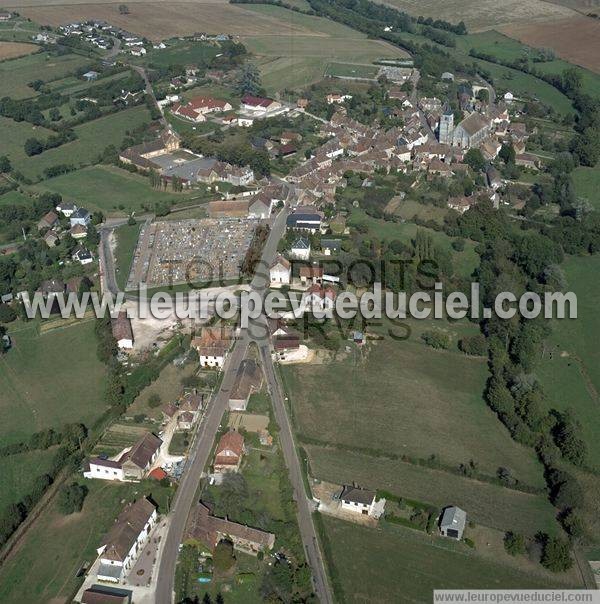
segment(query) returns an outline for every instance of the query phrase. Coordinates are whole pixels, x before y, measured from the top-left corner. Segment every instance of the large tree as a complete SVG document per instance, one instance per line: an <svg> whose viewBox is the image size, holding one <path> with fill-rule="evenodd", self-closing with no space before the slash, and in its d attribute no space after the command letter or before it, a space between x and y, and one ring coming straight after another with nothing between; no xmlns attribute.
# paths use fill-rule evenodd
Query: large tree
<svg viewBox="0 0 600 604"><path fill-rule="evenodd" d="M236 89L239 94L246 94L257 95L261 89L261 82L259 70L253 63L246 63L241 68L236 81Z"/></svg>

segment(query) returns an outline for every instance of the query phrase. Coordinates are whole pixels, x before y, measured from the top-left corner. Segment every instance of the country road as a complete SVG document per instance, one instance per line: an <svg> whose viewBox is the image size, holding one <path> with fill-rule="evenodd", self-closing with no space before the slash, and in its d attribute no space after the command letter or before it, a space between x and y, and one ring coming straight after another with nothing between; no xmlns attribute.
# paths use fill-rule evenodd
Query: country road
<svg viewBox="0 0 600 604"><path fill-rule="evenodd" d="M171 508L169 528L158 565L158 574L156 592L156 602L163 604L174 601L174 578L179 546L183 537L186 521L194 503L201 476L208 461L215 436L223 417L238 368L246 355L251 340L258 345L265 374L274 405L276 419L281 429L280 435L285 462L289 471L298 509L298 521L307 559L312 571L314 591L323 604L332 604L332 599L308 501L305 495L299 461L294 444L290 424L285 410L281 387L278 382L271 358L270 342L263 328L267 319L263 315L246 329L242 330L240 338L236 341L224 367L221 385L209 404L209 408L190 451L186 468ZM263 251L260 267L250 286L260 294L264 294L269 284L268 267L275 256L278 243L284 232L288 210L282 210L271 224L271 230ZM259 329L252 329L256 324Z"/></svg>

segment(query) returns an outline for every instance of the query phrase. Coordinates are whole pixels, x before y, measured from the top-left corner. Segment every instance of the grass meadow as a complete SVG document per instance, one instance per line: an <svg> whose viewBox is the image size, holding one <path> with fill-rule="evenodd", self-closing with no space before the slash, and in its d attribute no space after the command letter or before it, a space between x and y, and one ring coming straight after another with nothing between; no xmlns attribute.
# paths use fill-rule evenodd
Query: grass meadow
<svg viewBox="0 0 600 604"><path fill-rule="evenodd" d="M577 197L583 198L591 204L595 210L600 209L600 168L596 167L584 167L582 166L575 169L572 174L573 183Z"/></svg>
<svg viewBox="0 0 600 604"><path fill-rule="evenodd" d="M128 172L115 166L99 165L94 165L50 179L44 181L38 188L44 191L48 190L59 193L67 200L71 200L92 210L99 210L106 214L120 214L143 211L143 206L151 208L158 202L173 202L184 199L186 195L165 191L154 190L150 185L148 178Z"/></svg>
<svg viewBox="0 0 600 604"><path fill-rule="evenodd" d="M340 447L356 451L369 450L373 456L404 455L425 459L435 455L442 464L456 467L473 461L479 471L494 476L500 466L510 469L514 477L524 483L539 487L543 486L542 469L532 451L515 443L484 401L482 395L487 377L487 367L484 358L469 358L456 350L436 351L420 342L419 330L432 327L434 322L405 321L413 330L410 339L398 341L389 338L370 344L365 357L358 353L342 355L331 363L289 366L282 367L297 432L309 442ZM453 336L455 347L462 324L443 324L436 328L444 327ZM375 461L366 456L363 463L370 468Z"/></svg>
<svg viewBox="0 0 600 604"><path fill-rule="evenodd" d="M568 284L568 288L577 295L577 319L554 320L552 334L546 344L544 355L537 365L535 373L545 388L548 406L559 410L572 409L581 424L581 435L588 447L588 463L599 469L600 442L597 437L600 427L600 350L597 343L598 333L600 333L600 319L595 305L600 295L600 287L597 277L600 267L600 259L596 256L588 257L568 257L562 265Z"/></svg>
<svg viewBox="0 0 600 604"><path fill-rule="evenodd" d="M45 82L56 80L64 77L90 62L90 60L75 54L71 54L55 57L42 52L0 63L0 97L8 96L17 99L33 97L39 94L27 85L33 81L39 79Z"/></svg>
<svg viewBox="0 0 600 604"><path fill-rule="evenodd" d="M261 72L263 84L270 93L289 88L296 88L321 80L329 63L338 61L362 63L369 63L381 57L407 57L406 53L401 49L377 40L370 40L364 35L341 24L322 18L295 12L281 7L269 5L245 5L245 8L258 16L274 18L288 26L280 29L280 33L271 32L267 34L243 35L242 40L249 50L256 56Z"/></svg>
<svg viewBox="0 0 600 604"><path fill-rule="evenodd" d="M93 163L107 146L112 145L119 147L130 131L150 121L150 114L145 106L139 106L112 114L74 127L78 139L32 157L19 159L13 163L13 167L22 172L26 177L36 180L42 179L44 169L61 164L71 164L77 167L83 167Z"/></svg>
<svg viewBox="0 0 600 604"><path fill-rule="evenodd" d="M69 422L81 422L89 427L107 409L103 399L106 371L104 365L97 358L93 321L85 321L68 327L54 329L39 336L37 323L23 324L18 322L10 332L13 346L9 353L0 357L0 434L3 444L18 442L29 437L32 433L48 427L58 427Z"/></svg>
<svg viewBox="0 0 600 604"><path fill-rule="evenodd" d="M141 222L134 225L124 225L119 227L115 230L116 244L116 248L114 252L117 284L122 291L126 286L141 228Z"/></svg>
<svg viewBox="0 0 600 604"><path fill-rule="evenodd" d="M156 501L162 510L169 495L169 489L159 486L156 482L136 484L117 483L81 479L89 490L81 512L65 516L60 513L55 499L36 522L35 529L31 530L18 549L3 565L0 571L0 600L5 604L22 604L24 600L23 587L27 586L27 602L70 602L81 582L75 575L84 562L91 563L97 556L96 549L126 502L144 496L149 496Z"/></svg>
<svg viewBox="0 0 600 604"><path fill-rule="evenodd" d="M378 238L386 241L399 240L408 245L415 239L417 231L424 231L431 235L435 245L440 247L450 254L456 273L468 278L479 263L479 258L475 250L474 242L467 241L463 252L457 252L451 247L452 239L443 232L437 231L408 222L402 223L390 222L368 216L363 210L354 208L347 223L351 226L359 224L366 224L371 234ZM411 217L417 213L413 212Z"/></svg>
<svg viewBox="0 0 600 604"><path fill-rule="evenodd" d="M338 600L349 603L360 603L369 602L375 604L397 601L420 603L431 603L433 589L521 589L571 587L575 585L570 577L539 575L524 572L507 563L481 555L464 544L426 534L403 527L380 523L376 529L321 515L320 522L326 536L325 553Z"/></svg>
<svg viewBox="0 0 600 604"><path fill-rule="evenodd" d="M543 494L530 494L443 471L396 460L373 457L361 453L324 446L302 445L308 455L311 472L321 480L337 483L351 484L355 482L366 488L385 490L399 497L423 502L441 508L451 504L457 505L468 511L470 519L479 524L502 531L512 530L523 534L534 535L538 530L552 534L560 531L556 519L557 512Z"/></svg>
<svg viewBox="0 0 600 604"><path fill-rule="evenodd" d="M44 140L54 133L50 130L39 126L34 126L27 122L17 122L11 119L0 116L0 130L3 134L0 138L0 155L7 155L12 164L23 163L28 160L24 150L24 144L27 139L32 137Z"/></svg>

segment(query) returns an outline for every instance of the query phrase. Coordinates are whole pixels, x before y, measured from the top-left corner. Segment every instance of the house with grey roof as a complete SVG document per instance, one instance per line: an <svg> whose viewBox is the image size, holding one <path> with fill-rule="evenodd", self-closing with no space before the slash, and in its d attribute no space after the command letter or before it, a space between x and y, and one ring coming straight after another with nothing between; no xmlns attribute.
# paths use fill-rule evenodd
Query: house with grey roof
<svg viewBox="0 0 600 604"><path fill-rule="evenodd" d="M356 485L344 485L339 496L340 504L342 510L362 515L367 515L377 519L381 517L384 511L385 504L386 500L382 498L377 499L375 491L363 489Z"/></svg>
<svg viewBox="0 0 600 604"><path fill-rule="evenodd" d="M441 534L446 537L452 538L457 540L461 540L465 529L467 516L465 511L455 506L449 506L443 510L443 513L439 525Z"/></svg>

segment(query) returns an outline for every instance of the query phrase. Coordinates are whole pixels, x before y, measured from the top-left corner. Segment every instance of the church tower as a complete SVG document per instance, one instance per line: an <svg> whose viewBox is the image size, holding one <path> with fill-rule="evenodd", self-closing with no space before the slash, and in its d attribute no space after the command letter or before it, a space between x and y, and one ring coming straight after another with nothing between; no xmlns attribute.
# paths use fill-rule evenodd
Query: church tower
<svg viewBox="0 0 600 604"><path fill-rule="evenodd" d="M445 103L443 114L440 119L438 135L438 139L440 143L451 145L452 143L454 127L454 115L448 103Z"/></svg>

